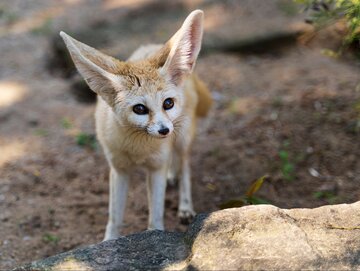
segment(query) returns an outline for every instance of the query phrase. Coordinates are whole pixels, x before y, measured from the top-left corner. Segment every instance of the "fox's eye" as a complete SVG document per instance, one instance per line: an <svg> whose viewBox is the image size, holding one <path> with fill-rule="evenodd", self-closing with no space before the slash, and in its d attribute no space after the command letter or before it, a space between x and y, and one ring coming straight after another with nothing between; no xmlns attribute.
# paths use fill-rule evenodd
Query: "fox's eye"
<svg viewBox="0 0 360 271"><path fill-rule="evenodd" d="M136 104L138 105L133 106L133 112L139 115L144 115L149 113L149 111L147 107L141 104Z"/></svg>
<svg viewBox="0 0 360 271"><path fill-rule="evenodd" d="M173 108L174 104L174 102L172 98L167 98L164 102L163 104L163 108L166 110L168 110L172 108Z"/></svg>

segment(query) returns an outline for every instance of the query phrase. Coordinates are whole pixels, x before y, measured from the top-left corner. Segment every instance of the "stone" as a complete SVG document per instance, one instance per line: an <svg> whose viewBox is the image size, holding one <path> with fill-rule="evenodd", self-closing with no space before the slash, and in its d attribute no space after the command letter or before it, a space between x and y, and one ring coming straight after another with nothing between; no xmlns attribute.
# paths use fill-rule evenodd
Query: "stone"
<svg viewBox="0 0 360 271"><path fill-rule="evenodd" d="M282 209L269 205L256 205L222 210L207 214L198 215L185 233L157 231L147 231L123 237L61 254L20 267L13 270L157 270L297 270L301 269L314 270L360 270L360 201L356 203L325 206L313 209Z"/></svg>

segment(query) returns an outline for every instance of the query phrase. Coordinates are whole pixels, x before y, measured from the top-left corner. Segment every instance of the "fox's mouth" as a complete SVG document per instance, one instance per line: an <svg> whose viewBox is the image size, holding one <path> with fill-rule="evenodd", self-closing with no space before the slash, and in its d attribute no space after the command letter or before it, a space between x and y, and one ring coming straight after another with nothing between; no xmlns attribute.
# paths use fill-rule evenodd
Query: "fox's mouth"
<svg viewBox="0 0 360 271"><path fill-rule="evenodd" d="M154 138L163 139L167 138L171 136L171 133L167 134L168 135L155 134L149 133L147 132L148 135Z"/></svg>
<svg viewBox="0 0 360 271"><path fill-rule="evenodd" d="M164 138L170 137L171 134L166 134L168 135L159 135L159 138L163 139Z"/></svg>
<svg viewBox="0 0 360 271"><path fill-rule="evenodd" d="M145 133L149 136L153 138L162 139L164 139L170 137L172 135L172 131L171 131L166 134L161 134L157 132L156 133L152 132L147 129L145 129Z"/></svg>

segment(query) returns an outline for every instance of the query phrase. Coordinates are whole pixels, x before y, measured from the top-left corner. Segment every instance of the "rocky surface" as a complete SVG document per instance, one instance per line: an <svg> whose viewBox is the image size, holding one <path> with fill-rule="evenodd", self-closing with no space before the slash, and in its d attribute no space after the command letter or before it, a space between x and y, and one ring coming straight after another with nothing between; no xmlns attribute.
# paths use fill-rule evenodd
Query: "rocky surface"
<svg viewBox="0 0 360 271"><path fill-rule="evenodd" d="M360 270L360 202L352 204L331 205L313 209L282 209L269 205L261 205L230 209L215 212L208 215L198 215L186 233L151 231L135 234L57 255L16 269L15 270L154 270L295 270L303 269L312 270Z"/></svg>

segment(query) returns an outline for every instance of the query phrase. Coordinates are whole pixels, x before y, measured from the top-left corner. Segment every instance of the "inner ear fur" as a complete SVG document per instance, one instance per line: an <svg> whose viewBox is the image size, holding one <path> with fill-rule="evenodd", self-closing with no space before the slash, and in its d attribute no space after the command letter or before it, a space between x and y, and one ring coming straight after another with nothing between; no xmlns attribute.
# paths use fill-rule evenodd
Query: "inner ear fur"
<svg viewBox="0 0 360 271"><path fill-rule="evenodd" d="M116 93L116 89L120 84L122 80L121 76L117 73L123 64L122 62L95 49L85 44L80 42L61 31L60 35L64 40L76 67L91 89L99 95L110 105L114 104Z"/></svg>
<svg viewBox="0 0 360 271"><path fill-rule="evenodd" d="M152 56L149 59L150 64L157 69L158 69L162 68L165 64L170 52L171 48L171 40L169 40L165 45Z"/></svg>
<svg viewBox="0 0 360 271"><path fill-rule="evenodd" d="M203 12L200 10L195 10L186 18L182 26L170 40L165 45L160 51L163 54L158 59L160 64L162 64L162 71L166 72L170 77L170 79L175 85L179 85L183 81L184 77L188 75L193 71L197 57L200 51L203 33Z"/></svg>

